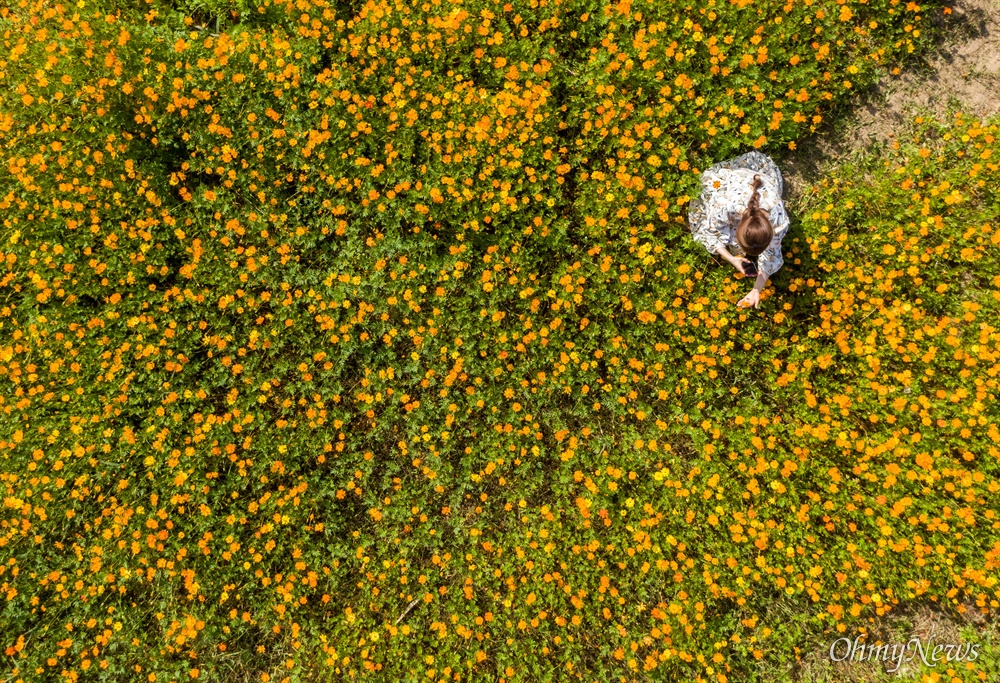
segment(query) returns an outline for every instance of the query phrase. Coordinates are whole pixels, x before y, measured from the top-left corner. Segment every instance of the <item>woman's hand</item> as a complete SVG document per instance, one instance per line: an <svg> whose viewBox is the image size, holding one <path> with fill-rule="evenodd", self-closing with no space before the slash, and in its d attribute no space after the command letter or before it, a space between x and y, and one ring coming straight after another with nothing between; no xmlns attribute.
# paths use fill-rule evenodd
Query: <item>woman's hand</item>
<svg viewBox="0 0 1000 683"><path fill-rule="evenodd" d="M742 299L737 303L737 307L742 308L748 308L751 306L758 309L760 298L760 291L754 288Z"/></svg>
<svg viewBox="0 0 1000 683"><path fill-rule="evenodd" d="M717 253L730 263L739 273L745 274L742 265L742 259L732 254L724 247L720 247Z"/></svg>
<svg viewBox="0 0 1000 683"><path fill-rule="evenodd" d="M753 289L742 299L737 304L737 308L747 308L751 306L759 309L760 295L766 285L769 278L765 273L759 272L756 277Z"/></svg>

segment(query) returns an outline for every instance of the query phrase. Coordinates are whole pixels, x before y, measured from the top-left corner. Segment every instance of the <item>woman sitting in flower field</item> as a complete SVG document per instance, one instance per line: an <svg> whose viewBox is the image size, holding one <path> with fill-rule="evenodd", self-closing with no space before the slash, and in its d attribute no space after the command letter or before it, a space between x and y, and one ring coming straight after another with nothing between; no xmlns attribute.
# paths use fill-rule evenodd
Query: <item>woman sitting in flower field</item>
<svg viewBox="0 0 1000 683"><path fill-rule="evenodd" d="M711 253L720 255L746 276L756 276L753 288L737 305L741 307L759 306L760 295L770 276L782 266L781 240L787 231L789 220L781 198L783 183L781 173L772 159L756 150L717 164L704 171L701 178L702 194L690 205L689 222L694 238Z"/></svg>

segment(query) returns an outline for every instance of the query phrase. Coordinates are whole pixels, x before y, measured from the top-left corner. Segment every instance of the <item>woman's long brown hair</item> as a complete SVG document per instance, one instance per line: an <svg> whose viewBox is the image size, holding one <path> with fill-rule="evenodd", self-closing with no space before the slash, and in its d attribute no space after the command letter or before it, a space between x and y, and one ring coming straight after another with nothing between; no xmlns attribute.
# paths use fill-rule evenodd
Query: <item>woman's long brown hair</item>
<svg viewBox="0 0 1000 683"><path fill-rule="evenodd" d="M765 250L773 238L774 231L770 221L768 211L759 207L759 187L763 184L759 177L755 175L754 180L754 192L748 204L736 229L736 239L748 258L754 259Z"/></svg>

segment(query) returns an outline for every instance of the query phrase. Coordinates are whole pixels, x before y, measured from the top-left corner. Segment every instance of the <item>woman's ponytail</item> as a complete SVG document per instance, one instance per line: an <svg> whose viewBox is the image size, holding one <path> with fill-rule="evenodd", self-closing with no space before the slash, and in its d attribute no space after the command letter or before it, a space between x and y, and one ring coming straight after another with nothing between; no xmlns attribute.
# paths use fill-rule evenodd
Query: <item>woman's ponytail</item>
<svg viewBox="0 0 1000 683"><path fill-rule="evenodd" d="M759 209L759 189L763 183L759 176L755 174L754 178L753 189L753 194L747 206L747 214L753 215L757 213Z"/></svg>
<svg viewBox="0 0 1000 683"><path fill-rule="evenodd" d="M748 258L753 260L766 249L773 237L774 233L769 217L769 212L759 206L760 197L759 190L763 183L759 176L754 175L753 192L736 231L736 238Z"/></svg>

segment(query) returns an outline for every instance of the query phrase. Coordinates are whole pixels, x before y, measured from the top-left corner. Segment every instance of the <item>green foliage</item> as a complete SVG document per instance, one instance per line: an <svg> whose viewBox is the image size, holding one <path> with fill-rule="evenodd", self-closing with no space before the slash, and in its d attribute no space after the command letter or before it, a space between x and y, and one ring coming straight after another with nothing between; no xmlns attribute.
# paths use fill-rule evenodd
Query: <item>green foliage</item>
<svg viewBox="0 0 1000 683"><path fill-rule="evenodd" d="M986 318L1000 291L994 253L997 126L964 120L922 125L916 141L850 166L811 191L787 239L787 258L758 313L734 308L746 284L722 274L692 242L683 219L701 167L755 145L778 154L815 128L834 105L927 42L913 3L652 3L386 4L152 5L118 12L86 2L0 10L8 56L1 63L0 404L4 499L0 561L8 678L207 680L439 680L648 679L753 680L760 658L795 657L769 607L780 595L799 601L811 626L837 633L916 595L996 608L996 331Z"/></svg>

